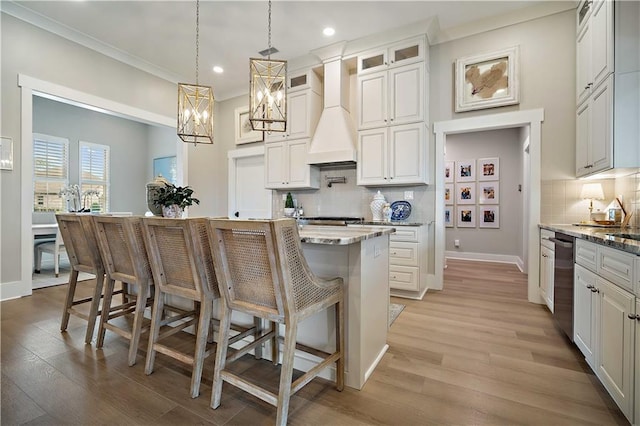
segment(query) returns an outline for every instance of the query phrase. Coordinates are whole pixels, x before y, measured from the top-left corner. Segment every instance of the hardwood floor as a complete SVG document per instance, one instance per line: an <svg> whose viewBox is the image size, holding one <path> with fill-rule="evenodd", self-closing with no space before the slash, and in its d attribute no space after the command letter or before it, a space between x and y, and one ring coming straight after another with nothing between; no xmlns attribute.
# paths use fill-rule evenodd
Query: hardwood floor
<svg viewBox="0 0 640 426"><path fill-rule="evenodd" d="M327 380L315 379L291 399L289 424L334 425L382 424L394 425L469 424L507 425L628 424L575 347L554 326L550 313L544 307L528 303L526 277L511 265L448 260L443 292L428 292L422 301L393 299L407 306L389 330L390 349L363 389L359 391L347 388L339 394ZM83 344L85 322L73 317L68 332L60 333L59 326L65 286L35 290L33 296L1 303L1 425L67 424L242 425L274 424L275 408L225 384L221 407L215 411L209 408L213 357L207 359L200 396L194 400L189 397L190 370L159 354L153 375L144 375L145 335L135 367L127 367L127 341L109 333L102 351ZM245 357L236 365L262 382L267 381L277 390L279 369L268 362ZM177 336L177 342L188 344L188 336Z"/></svg>

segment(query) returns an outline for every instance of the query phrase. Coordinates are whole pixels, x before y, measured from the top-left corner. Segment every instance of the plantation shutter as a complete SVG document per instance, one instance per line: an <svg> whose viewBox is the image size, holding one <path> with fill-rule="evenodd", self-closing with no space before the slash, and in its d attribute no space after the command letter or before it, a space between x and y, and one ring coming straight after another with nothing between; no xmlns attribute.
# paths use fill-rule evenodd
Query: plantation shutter
<svg viewBox="0 0 640 426"><path fill-rule="evenodd" d="M109 146L90 143L80 141L80 192L84 194L88 191L93 190L97 191L99 195L84 195L83 196L83 207L98 212L104 212L108 211L109 203L109 188L110 184L109 175L109 167L110 151Z"/></svg>
<svg viewBox="0 0 640 426"><path fill-rule="evenodd" d="M33 210L42 212L47 211L65 211L65 200L59 194L62 188L68 184L68 175L69 171L68 162L68 151L69 143L68 139L39 134L34 134L33 147L33 159L34 203Z"/></svg>

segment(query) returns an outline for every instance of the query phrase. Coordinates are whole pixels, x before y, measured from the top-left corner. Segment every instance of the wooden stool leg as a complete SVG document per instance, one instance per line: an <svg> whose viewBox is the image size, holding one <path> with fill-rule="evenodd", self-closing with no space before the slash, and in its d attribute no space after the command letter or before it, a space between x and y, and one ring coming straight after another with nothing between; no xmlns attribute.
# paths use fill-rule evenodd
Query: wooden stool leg
<svg viewBox="0 0 640 426"><path fill-rule="evenodd" d="M102 311L100 319L100 325L98 331L98 336L96 344L97 349L103 346L105 334L105 329L104 325L109 319L111 308L111 302L115 284L115 280L107 277L103 300Z"/></svg>
<svg viewBox="0 0 640 426"><path fill-rule="evenodd" d="M73 302L77 285L77 280L79 272L77 270L73 269L70 274L69 285L67 292L61 323L61 331L65 331L67 329L70 316L70 310L73 306Z"/></svg>
<svg viewBox="0 0 640 426"><path fill-rule="evenodd" d="M274 365L278 365L279 361L279 342L278 338L279 332L279 325L276 321L271 321L271 329L274 333L274 337L271 340L272 361Z"/></svg>
<svg viewBox="0 0 640 426"><path fill-rule="evenodd" d="M277 406L276 425L286 425L287 421L289 405L291 394L293 368L295 352L297 328L297 323L293 321L286 325L283 358L281 370Z"/></svg>
<svg viewBox="0 0 640 426"><path fill-rule="evenodd" d="M153 371L156 352L154 346L157 343L161 326L161 321L163 316L164 306L164 295L158 291L155 295L154 303L151 318L151 323L147 353L145 367L145 374L150 375Z"/></svg>
<svg viewBox="0 0 640 426"><path fill-rule="evenodd" d="M336 352L340 352L340 357L336 362L336 389L341 392L344 388L345 353L344 332L344 302L340 301L335 306L336 339Z"/></svg>
<svg viewBox="0 0 640 426"><path fill-rule="evenodd" d="M254 316L254 340L256 340L261 336L262 332L262 322L261 318ZM261 344L254 349L254 355L255 359L262 359L262 351L264 344Z"/></svg>
<svg viewBox="0 0 640 426"><path fill-rule="evenodd" d="M141 332L144 314L147 302L147 296L149 293L149 282L140 283L138 296L136 300L136 305L134 313L134 319L128 357L128 365L133 366L136 362L136 358Z"/></svg>
<svg viewBox="0 0 640 426"><path fill-rule="evenodd" d="M191 397L196 398L199 394L199 390L201 379L207 343L207 337L209 333L209 329L208 325L212 314L212 302L209 300L204 300L200 305L198 330L196 340L196 344L191 382Z"/></svg>
<svg viewBox="0 0 640 426"><path fill-rule="evenodd" d="M85 344L91 344L92 339L98 314L100 302L102 294L105 276L102 270L98 270L95 278L96 284L93 297L91 302L88 321L87 330L85 336Z"/></svg>
<svg viewBox="0 0 640 426"><path fill-rule="evenodd" d="M214 367L214 371L212 389L212 395L211 406L214 410L220 406L223 381L221 373L225 367L230 334L231 314L231 309L227 308L223 303L221 307L221 315L219 331L219 337L216 350L216 357Z"/></svg>

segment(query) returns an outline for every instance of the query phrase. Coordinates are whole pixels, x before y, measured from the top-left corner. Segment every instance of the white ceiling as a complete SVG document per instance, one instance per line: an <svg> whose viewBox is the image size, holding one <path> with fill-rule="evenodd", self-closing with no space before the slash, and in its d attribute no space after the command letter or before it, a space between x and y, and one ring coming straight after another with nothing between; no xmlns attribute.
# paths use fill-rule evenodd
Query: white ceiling
<svg viewBox="0 0 640 426"><path fill-rule="evenodd" d="M92 1L22 1L10 2L2 0L2 10L6 12L174 82L195 82L195 1ZM522 9L543 2L539 1L355 1L278 1L272 3L272 45L280 50L273 58L291 60L308 54L311 50L344 40L349 41L437 17L440 29L445 30ZM257 52L267 47L267 1L214 1L202 0L200 4L200 34L199 83L213 86L216 98L221 100L248 92L248 58L259 56ZM337 29L333 37L322 36L322 30L327 25ZM226 71L222 74L214 74L211 68L219 64Z"/></svg>

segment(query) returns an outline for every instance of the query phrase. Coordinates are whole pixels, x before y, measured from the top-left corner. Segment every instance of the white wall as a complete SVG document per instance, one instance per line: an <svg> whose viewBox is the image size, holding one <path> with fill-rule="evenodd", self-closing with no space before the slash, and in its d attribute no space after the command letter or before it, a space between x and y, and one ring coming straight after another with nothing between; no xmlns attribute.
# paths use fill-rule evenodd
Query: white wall
<svg viewBox="0 0 640 426"><path fill-rule="evenodd" d="M22 249L21 244L21 215L15 213L21 199L21 116L21 90L18 85L18 75L22 74L164 116L175 116L176 85L119 62L2 13L0 17L1 69L1 135L13 138L14 170L9 172L3 171L0 191L1 203L0 220L2 252L0 274L3 284L21 280Z"/></svg>
<svg viewBox="0 0 640 426"><path fill-rule="evenodd" d="M446 228L446 251L465 253L478 253L516 256L522 259L522 225L523 221L522 194L519 190L519 185L523 184L523 165L520 140L520 132L519 128L467 133L447 136L445 161L476 160L480 158L499 158L499 215L500 227L496 229L480 228L479 204L475 204L476 214L476 228L458 228L454 222L454 228ZM460 240L460 248L454 247L454 239ZM480 184L477 180L479 171L476 169L476 186ZM455 205L454 218L459 206ZM476 200L480 194L476 187ZM454 204L456 194L454 188Z"/></svg>

